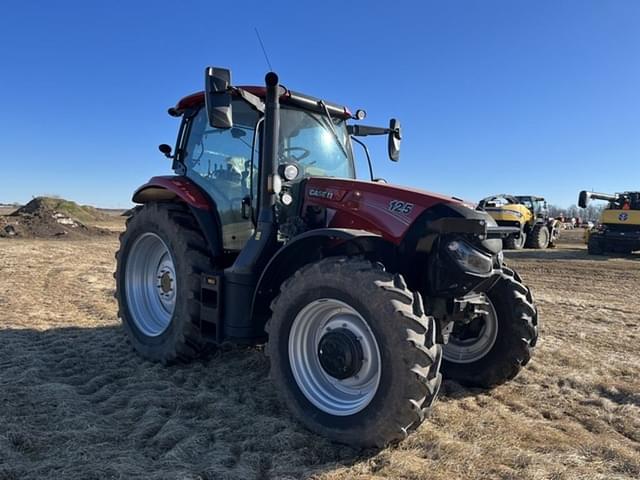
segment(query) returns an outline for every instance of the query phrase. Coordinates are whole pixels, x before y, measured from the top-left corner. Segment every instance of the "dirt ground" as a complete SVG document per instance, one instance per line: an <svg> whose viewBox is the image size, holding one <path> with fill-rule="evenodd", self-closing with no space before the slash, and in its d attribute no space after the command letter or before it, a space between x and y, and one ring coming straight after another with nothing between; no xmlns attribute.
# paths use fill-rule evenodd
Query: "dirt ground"
<svg viewBox="0 0 640 480"><path fill-rule="evenodd" d="M0 479L50 478L75 479L165 478L170 479L361 479L382 478L405 479L638 479L640 470L640 256L589 258L575 234L556 250L511 252L506 256L533 288L542 322L541 340L531 364L513 381L492 391L468 390L448 381L430 419L402 445L378 451L358 451L331 443L304 430L289 415L268 381L268 362L260 349L231 350L189 365L165 367L138 359L127 342L116 317L113 277L116 236L69 240L0 240Z"/></svg>

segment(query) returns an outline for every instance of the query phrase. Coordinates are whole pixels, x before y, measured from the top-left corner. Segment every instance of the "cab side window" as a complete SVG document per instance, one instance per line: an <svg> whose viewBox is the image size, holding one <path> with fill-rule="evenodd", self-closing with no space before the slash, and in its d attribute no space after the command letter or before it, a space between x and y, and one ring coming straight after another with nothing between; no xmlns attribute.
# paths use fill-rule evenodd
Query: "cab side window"
<svg viewBox="0 0 640 480"><path fill-rule="evenodd" d="M247 104L241 101L235 101L233 107L233 114L234 126L229 129L219 129L211 127L208 122L206 111L203 107L192 119L189 135L185 150L184 161L190 177L200 184L217 201L228 201L248 195L251 187L251 171L252 145L257 115Z"/></svg>
<svg viewBox="0 0 640 480"><path fill-rule="evenodd" d="M259 115L243 101L238 100L233 102L233 127L228 129L219 129L210 127L204 105L189 121L187 139L182 151L182 160L186 168L186 175L208 193L215 203L222 225L223 244L225 249L237 251L241 249L253 232L253 223L243 212L243 204L250 195L256 176L252 171L251 163L253 150L254 131ZM258 152L254 152L254 159L257 163Z"/></svg>

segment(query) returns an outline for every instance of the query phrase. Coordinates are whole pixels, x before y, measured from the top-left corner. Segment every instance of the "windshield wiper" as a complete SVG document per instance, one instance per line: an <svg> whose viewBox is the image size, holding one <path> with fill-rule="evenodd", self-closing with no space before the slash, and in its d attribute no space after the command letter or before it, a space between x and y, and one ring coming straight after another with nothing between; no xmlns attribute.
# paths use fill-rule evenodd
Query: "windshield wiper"
<svg viewBox="0 0 640 480"><path fill-rule="evenodd" d="M321 99L319 104L324 110L329 121L330 130L333 135L335 140L340 147L345 157L345 158L349 159L349 155L338 134L327 106Z"/></svg>

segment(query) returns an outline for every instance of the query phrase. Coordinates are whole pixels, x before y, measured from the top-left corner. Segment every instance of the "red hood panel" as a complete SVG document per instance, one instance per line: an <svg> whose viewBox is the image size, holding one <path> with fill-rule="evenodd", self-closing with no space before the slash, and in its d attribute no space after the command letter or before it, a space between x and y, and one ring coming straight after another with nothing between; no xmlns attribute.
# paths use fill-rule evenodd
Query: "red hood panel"
<svg viewBox="0 0 640 480"><path fill-rule="evenodd" d="M463 204L458 199L424 191L381 183L318 177L313 177L307 181L305 196L305 204L327 207L328 226L335 228L350 228L363 229L382 235L386 240L399 244L409 228L423 211L437 204L444 203Z"/></svg>

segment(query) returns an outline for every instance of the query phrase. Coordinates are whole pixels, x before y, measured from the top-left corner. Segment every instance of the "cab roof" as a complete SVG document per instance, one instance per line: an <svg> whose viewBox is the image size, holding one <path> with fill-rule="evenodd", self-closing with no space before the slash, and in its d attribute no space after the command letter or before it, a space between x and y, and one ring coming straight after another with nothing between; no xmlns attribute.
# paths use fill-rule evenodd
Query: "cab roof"
<svg viewBox="0 0 640 480"><path fill-rule="evenodd" d="M327 108L331 115L346 119L351 118L352 114L347 107L323 100L304 94L292 91L283 87L284 91L280 98L281 103L288 104L314 111L324 113L323 103ZM173 110L180 116L185 110L203 105L205 101L203 91L200 91L184 97L179 100ZM239 86L238 89L244 90L262 99L266 97L266 88L263 86Z"/></svg>
<svg viewBox="0 0 640 480"><path fill-rule="evenodd" d="M543 197L532 195L518 195L514 198L521 199L530 198L531 200L536 201L543 201L546 199Z"/></svg>

